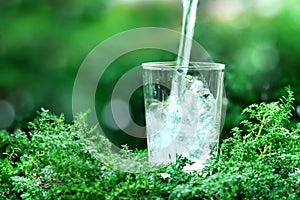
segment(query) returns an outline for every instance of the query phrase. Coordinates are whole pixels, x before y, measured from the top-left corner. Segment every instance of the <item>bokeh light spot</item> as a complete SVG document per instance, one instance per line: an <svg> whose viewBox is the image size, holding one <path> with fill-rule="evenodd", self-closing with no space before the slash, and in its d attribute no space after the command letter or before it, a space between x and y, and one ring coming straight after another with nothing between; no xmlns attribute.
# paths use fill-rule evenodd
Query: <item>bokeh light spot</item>
<svg viewBox="0 0 300 200"><path fill-rule="evenodd" d="M257 70L262 71L267 71L272 70L278 66L279 58L279 56L277 50L273 45L274 44L266 43L264 44L258 44L254 49L252 53L252 61L253 65Z"/></svg>
<svg viewBox="0 0 300 200"><path fill-rule="evenodd" d="M300 118L300 105L298 105L296 109L297 113L297 114Z"/></svg>
<svg viewBox="0 0 300 200"><path fill-rule="evenodd" d="M265 101L268 100L268 94L266 93L262 93L261 96L261 100Z"/></svg>
<svg viewBox="0 0 300 200"><path fill-rule="evenodd" d="M14 107L16 114L16 116L17 118L21 116L26 116L26 114L30 113L34 110L35 106L34 98L32 94L30 92L21 90L19 91L17 91L11 94L8 99Z"/></svg>
<svg viewBox="0 0 300 200"><path fill-rule="evenodd" d="M208 13L220 20L224 21L228 20L232 20L238 16L244 9L242 3L238 0L217 0L213 1L209 1L208 6Z"/></svg>
<svg viewBox="0 0 300 200"><path fill-rule="evenodd" d="M267 17L271 17L275 16L279 14L282 8L282 2L284 1L278 0L256 0L255 2L256 6L255 11L262 16Z"/></svg>
<svg viewBox="0 0 300 200"><path fill-rule="evenodd" d="M12 124L15 118L15 112L14 108L8 101L4 100L0 100L0 129L5 129L9 128Z"/></svg>

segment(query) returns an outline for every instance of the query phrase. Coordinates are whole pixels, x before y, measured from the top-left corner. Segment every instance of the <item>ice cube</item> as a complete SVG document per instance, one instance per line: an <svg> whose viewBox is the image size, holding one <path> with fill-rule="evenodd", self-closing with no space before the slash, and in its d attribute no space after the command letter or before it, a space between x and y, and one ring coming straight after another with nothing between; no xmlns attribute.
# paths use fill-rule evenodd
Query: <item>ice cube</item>
<svg viewBox="0 0 300 200"><path fill-rule="evenodd" d="M204 162L209 158L212 148L218 137L218 133L215 128L215 114L216 101L207 86L207 84L204 79L200 80L189 75L184 77L184 91L182 92L183 98L178 99L171 90L169 98L164 101L159 101L148 107L145 115L152 119L147 118L147 122L148 145L150 156L150 162L155 163L166 163L170 161L175 161L176 154L181 154L196 162L196 164L192 166L193 169L202 167L200 163ZM178 85L173 88L180 88Z"/></svg>

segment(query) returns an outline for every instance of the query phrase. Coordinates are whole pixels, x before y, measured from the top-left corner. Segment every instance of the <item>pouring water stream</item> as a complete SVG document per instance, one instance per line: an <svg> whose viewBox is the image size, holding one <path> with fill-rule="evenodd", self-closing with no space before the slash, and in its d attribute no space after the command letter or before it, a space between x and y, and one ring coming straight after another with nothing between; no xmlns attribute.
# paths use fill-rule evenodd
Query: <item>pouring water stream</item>
<svg viewBox="0 0 300 200"><path fill-rule="evenodd" d="M216 100L208 88L205 79L200 76L192 76L188 74L193 37L196 18L196 13L198 5L198 0L182 0L183 10L183 19L181 40L179 47L178 56L174 72L172 75L171 86L171 94L161 101L154 101L151 105L146 105L147 109L146 114L148 141L150 159L150 163L166 163L170 161L174 161L176 154L181 154L196 162L194 165L185 169L190 170L198 170L203 168L205 160L209 158L211 147L214 143L218 134L215 128L215 118Z"/></svg>
<svg viewBox="0 0 300 200"><path fill-rule="evenodd" d="M187 67L189 66L190 60L191 51L195 25L197 9L198 7L198 0L182 0L183 10L183 16L182 27L181 38L179 47L177 60L176 64L177 69L176 74L174 74L172 86L172 90L177 97L180 102L181 100L185 86L185 82L184 80L187 73Z"/></svg>

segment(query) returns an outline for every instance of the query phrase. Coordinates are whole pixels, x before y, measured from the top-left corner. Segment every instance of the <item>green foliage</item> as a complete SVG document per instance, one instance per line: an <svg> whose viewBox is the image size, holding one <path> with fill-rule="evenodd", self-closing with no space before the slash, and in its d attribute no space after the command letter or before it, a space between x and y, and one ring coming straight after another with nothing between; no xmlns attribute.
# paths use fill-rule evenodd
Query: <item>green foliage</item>
<svg viewBox="0 0 300 200"><path fill-rule="evenodd" d="M233 137L224 140L220 147L220 152L212 157L208 166L199 172L186 173L182 170L183 166L189 162L186 158L178 156L176 163L172 163L157 169L145 170L140 173L131 173L118 170L108 162L113 160L118 166L118 158L125 158L132 161L136 160L136 155L145 155L146 150L138 150L132 151L125 145L119 157L113 155L110 144L103 136L96 136L94 129L89 129L85 121L85 115L80 115L73 124L66 123L63 115L56 116L43 109L32 123L29 123L30 131L26 133L22 131L18 131L13 134L4 131L0 131L1 140L0 145L2 152L0 159L0 199L143 199L291 199L300 199L300 123L291 128L289 120L292 112L293 94L290 89L286 88L288 95L277 102L254 104L243 110L245 118L240 125L232 130ZM100 145L94 145L92 141Z"/></svg>
<svg viewBox="0 0 300 200"><path fill-rule="evenodd" d="M234 136L224 141L220 148L220 153L213 158L209 167L205 169L203 173L212 174L205 180L205 184L200 185L213 188L208 192L212 195L215 194L218 198L223 199L243 197L248 199L252 198L257 199L261 198L268 199L297 199L300 197L299 186L300 175L299 171L300 165L300 154L299 129L300 125L299 122L295 128L288 128L290 118L292 109L293 95L289 88L286 88L288 95L277 102L265 103L258 105L254 104L243 110L243 113L248 117L241 122L241 127L232 129Z"/></svg>

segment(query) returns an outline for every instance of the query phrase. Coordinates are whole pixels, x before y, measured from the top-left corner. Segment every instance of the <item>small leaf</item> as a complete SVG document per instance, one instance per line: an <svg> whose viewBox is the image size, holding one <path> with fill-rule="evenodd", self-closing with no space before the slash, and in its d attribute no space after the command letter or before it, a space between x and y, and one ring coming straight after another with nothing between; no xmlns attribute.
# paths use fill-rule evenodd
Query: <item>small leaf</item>
<svg viewBox="0 0 300 200"><path fill-rule="evenodd" d="M8 145L5 150L5 151L7 154L11 152L11 145Z"/></svg>

